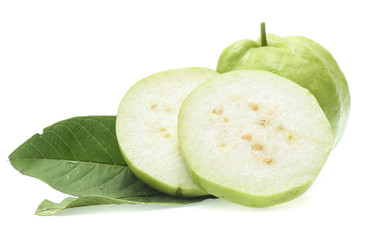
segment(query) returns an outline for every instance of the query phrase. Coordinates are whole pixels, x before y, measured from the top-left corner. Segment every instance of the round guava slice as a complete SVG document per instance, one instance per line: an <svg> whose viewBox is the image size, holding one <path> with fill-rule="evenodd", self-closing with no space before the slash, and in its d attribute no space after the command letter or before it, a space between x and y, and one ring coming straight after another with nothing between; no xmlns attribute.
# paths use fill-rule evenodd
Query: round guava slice
<svg viewBox="0 0 368 240"><path fill-rule="evenodd" d="M184 102L179 113L178 126L179 139L182 152L194 182L209 193L221 198L243 205L255 207L265 207L281 203L293 199L306 191L318 175L328 156L333 144L333 135L329 122L314 96L306 89L287 79L266 71L246 70L240 70L225 73L202 84L190 93Z"/></svg>
<svg viewBox="0 0 368 240"><path fill-rule="evenodd" d="M135 175L150 186L160 191L171 195L189 197L208 195L205 191L199 188L191 179L180 150L177 132L177 123L179 110L182 103L188 94L201 83L214 77L220 75L212 70L204 68L183 68L161 72L150 76L140 81L130 88L121 101L118 112L116 126L117 138L123 155L128 165Z"/></svg>

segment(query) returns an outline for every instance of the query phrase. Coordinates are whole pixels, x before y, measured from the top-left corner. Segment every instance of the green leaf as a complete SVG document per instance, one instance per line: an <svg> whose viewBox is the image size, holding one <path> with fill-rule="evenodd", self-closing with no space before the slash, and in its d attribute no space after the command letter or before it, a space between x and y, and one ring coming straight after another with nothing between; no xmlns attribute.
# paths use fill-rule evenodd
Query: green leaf
<svg viewBox="0 0 368 240"><path fill-rule="evenodd" d="M63 210L68 209L80 207L97 205L120 204L164 204L171 205L186 204L198 202L202 201L209 198L216 198L212 196L189 198L179 198L166 195L161 193L154 196L135 197L119 198L114 198L98 196L89 196L81 197L77 198L69 197L65 199L59 203L55 203L48 200L44 200L39 206L34 214L41 216L50 216L55 214Z"/></svg>
<svg viewBox="0 0 368 240"><path fill-rule="evenodd" d="M36 134L15 150L9 157L11 163L15 169L26 175L40 179L57 190L80 198L67 198L60 203L54 203L47 200L43 201L37 209L36 214L45 216L54 214L64 209L93 205L133 203L156 204L185 204L200 201L213 196L194 198L177 198L166 195L151 188L135 176L124 161L117 142L115 130L116 116L88 116L86 117L77 117L58 122L44 129L42 134Z"/></svg>
<svg viewBox="0 0 368 240"><path fill-rule="evenodd" d="M11 163L15 169L26 175L40 179L55 189L68 194L76 196L88 196L93 195L115 197L126 197L149 196L157 194L157 191L150 188L136 177L127 166L120 152L116 138L115 131L115 116L89 116L85 117L77 117L62 121L52 125L44 129L43 134L36 134L15 150L9 157Z"/></svg>

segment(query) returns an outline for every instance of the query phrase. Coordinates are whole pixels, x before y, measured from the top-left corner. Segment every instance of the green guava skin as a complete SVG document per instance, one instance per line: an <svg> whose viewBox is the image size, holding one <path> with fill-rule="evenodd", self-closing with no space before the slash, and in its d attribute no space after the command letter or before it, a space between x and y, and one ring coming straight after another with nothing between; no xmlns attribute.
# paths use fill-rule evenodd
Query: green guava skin
<svg viewBox="0 0 368 240"><path fill-rule="evenodd" d="M273 34L266 34L268 46L262 46L260 38L258 41L246 40L241 40L234 43L227 47L222 53L218 61L217 70L220 74L234 70L263 70L268 71L289 79L306 88L315 96L331 125L334 135L334 147L339 142L344 132L346 127L350 109L350 95L348 85L343 73L332 56L327 50L317 43L307 38L299 36L280 37Z"/></svg>

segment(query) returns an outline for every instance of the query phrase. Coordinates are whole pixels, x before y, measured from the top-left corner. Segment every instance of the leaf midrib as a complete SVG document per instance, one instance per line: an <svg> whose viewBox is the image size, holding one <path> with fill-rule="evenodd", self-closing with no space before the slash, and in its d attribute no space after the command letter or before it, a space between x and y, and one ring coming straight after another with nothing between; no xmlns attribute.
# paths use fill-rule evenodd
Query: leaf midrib
<svg viewBox="0 0 368 240"><path fill-rule="evenodd" d="M118 166L128 168L128 166L126 165L122 165L114 163L106 163L96 162L88 161L84 161L73 159L60 159L42 158L13 158L9 160L12 161L19 161L27 160L25 161L36 160L54 161L62 161L75 162L91 164L105 165L114 166Z"/></svg>

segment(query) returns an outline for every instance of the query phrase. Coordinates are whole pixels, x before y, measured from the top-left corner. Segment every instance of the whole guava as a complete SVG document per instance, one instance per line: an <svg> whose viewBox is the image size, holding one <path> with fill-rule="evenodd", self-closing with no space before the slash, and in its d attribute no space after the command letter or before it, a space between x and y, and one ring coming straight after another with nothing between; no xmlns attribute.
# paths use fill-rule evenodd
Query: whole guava
<svg viewBox="0 0 368 240"><path fill-rule="evenodd" d="M266 35L264 22L261 25L261 38L256 41L250 40L241 40L234 43L227 47L222 53L218 61L217 70L220 74L234 70L263 70L268 71L289 79L308 89L316 98L330 123L334 134L334 147L338 142L342 136L346 127L350 109L350 95L348 85L343 73L334 58L327 50L317 43L307 38L300 36L295 36L281 37L271 34Z"/></svg>

